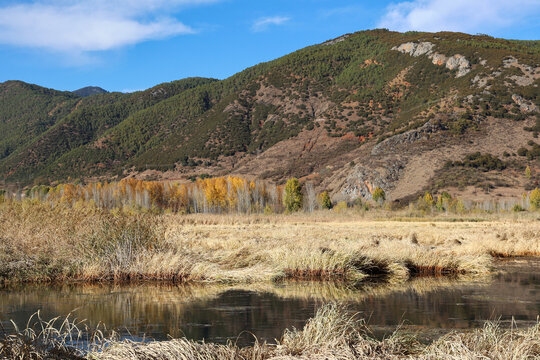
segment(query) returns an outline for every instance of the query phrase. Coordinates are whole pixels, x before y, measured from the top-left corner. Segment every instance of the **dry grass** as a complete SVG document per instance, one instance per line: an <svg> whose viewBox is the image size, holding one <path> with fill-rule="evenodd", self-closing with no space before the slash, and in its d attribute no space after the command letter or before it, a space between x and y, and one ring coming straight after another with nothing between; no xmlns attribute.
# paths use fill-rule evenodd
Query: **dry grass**
<svg viewBox="0 0 540 360"><path fill-rule="evenodd" d="M528 329L522 330L510 330L501 328L500 324L496 322L487 322L483 328L467 333L461 333L455 332L447 335L441 338L426 348L424 359L461 359L465 360L488 359L498 360L517 359L540 359L540 323Z"/></svg>
<svg viewBox="0 0 540 360"><path fill-rule="evenodd" d="M518 218L513 215L501 218L491 217L482 222L475 218L450 219L442 217L417 219L380 220L391 213L375 212L371 215L348 213L321 212L310 215L277 215L263 216L219 215L129 214L118 211L108 212L89 207L51 207L46 204L5 202L0 207L0 282L41 281L113 281L162 280L175 282L250 283L284 279L331 280L354 282L373 280L398 283L415 276L433 276L489 273L494 256L540 256L540 223L531 214Z"/></svg>
<svg viewBox="0 0 540 360"><path fill-rule="evenodd" d="M28 321L25 328L21 329L13 322L14 332L7 333L4 329L0 334L0 359L11 360L71 359L73 360L84 359L88 352L101 351L104 343L115 340L116 334L112 331L106 340L99 328L91 329L86 325L86 321L71 317L71 313L65 317L57 317L47 321L43 320L38 310Z"/></svg>
<svg viewBox="0 0 540 360"><path fill-rule="evenodd" d="M101 360L187 360L198 359L202 360L221 359L239 360L318 359L335 360L372 359L502 359L527 360L540 358L540 326L536 325L528 329L502 329L498 323L489 322L481 329L468 332L456 332L445 335L428 345L421 344L413 334L403 332L398 329L389 337L381 341L374 339L364 321L349 313L335 304L329 304L320 308L315 317L309 320L302 330L293 329L285 331L281 340L274 345L255 341L253 346L242 348L231 342L224 345L192 341L184 338L160 342L140 342L95 336L83 346L72 344L73 333L77 334L79 327L75 322L63 321L59 329L55 329L53 324L41 321L36 325L44 329L37 334L28 329L11 336L0 339L0 359L78 359Z"/></svg>

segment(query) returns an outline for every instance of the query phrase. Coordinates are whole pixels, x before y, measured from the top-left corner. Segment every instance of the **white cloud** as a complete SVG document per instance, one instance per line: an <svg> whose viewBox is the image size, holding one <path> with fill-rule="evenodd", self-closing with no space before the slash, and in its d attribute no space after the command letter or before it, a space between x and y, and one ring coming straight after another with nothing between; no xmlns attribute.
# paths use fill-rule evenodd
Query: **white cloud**
<svg viewBox="0 0 540 360"><path fill-rule="evenodd" d="M538 17L540 10L540 2L535 0L428 0L413 0L415 1L400 2L389 6L385 14L377 26L388 28L392 30L403 31L415 30L420 31L457 31L471 33L495 31L500 29L519 24L519 22L531 15Z"/></svg>
<svg viewBox="0 0 540 360"><path fill-rule="evenodd" d="M275 17L266 17L260 18L255 21L252 26L252 30L256 32L264 31L265 30L269 27L273 25L278 25L276 26L282 25L287 22L291 20L289 17L277 16L273 16Z"/></svg>
<svg viewBox="0 0 540 360"><path fill-rule="evenodd" d="M193 33L194 29L166 14L183 6L214 2L218 0L88 0L36 0L32 2L0 7L0 43L22 47L38 48L78 57L88 52L109 50L147 40L163 38L176 35Z"/></svg>

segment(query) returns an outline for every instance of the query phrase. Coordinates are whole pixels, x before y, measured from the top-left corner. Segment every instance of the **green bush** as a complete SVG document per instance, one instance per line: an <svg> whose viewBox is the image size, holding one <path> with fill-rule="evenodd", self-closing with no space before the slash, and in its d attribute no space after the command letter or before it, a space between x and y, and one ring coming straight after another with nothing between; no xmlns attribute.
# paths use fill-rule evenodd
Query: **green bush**
<svg viewBox="0 0 540 360"><path fill-rule="evenodd" d="M464 117L452 122L450 125L450 131L456 135L460 135L465 133L468 129L474 130L478 130L478 126L476 122L475 121L471 119L466 117Z"/></svg>
<svg viewBox="0 0 540 360"><path fill-rule="evenodd" d="M500 170L505 170L506 166L505 162L494 156L490 154L483 154L479 152L475 152L477 153L470 154L465 157L463 161L448 161L445 165L446 168L453 167L466 167L478 169L483 171Z"/></svg>

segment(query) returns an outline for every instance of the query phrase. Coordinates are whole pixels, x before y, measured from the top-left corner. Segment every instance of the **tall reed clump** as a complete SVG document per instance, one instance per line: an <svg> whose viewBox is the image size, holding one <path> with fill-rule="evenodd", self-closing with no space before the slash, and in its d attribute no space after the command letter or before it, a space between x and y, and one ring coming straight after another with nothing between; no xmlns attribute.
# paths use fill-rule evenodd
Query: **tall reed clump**
<svg viewBox="0 0 540 360"><path fill-rule="evenodd" d="M275 266L280 269L282 276L287 279L344 281L352 283L368 280L389 280L391 277L403 279L408 277L407 269L403 266L390 260L368 256L364 253L355 249L348 249L336 250L331 248L323 247L318 249L308 248L297 249L293 248L276 249L272 256Z"/></svg>
<svg viewBox="0 0 540 360"><path fill-rule="evenodd" d="M64 317L57 317L47 321L41 318L39 311L30 317L24 329L20 328L12 321L13 330L8 333L5 328L0 334L0 359L5 360L81 360L86 359L89 353L101 351L106 343L116 339L116 333L110 332L106 339L100 327L91 329L87 325L86 321L75 318L70 314Z"/></svg>
<svg viewBox="0 0 540 360"><path fill-rule="evenodd" d="M131 215L116 213L91 206L79 205L75 207L28 201L22 202L9 202L0 205L0 221L5 224L0 230L0 282L51 282L69 280L120 280L134 278L141 275L141 265L154 254L164 251L163 239L165 230L162 217L149 214L137 214Z"/></svg>
<svg viewBox="0 0 540 360"><path fill-rule="evenodd" d="M164 236L165 229L161 217L140 215L130 216L113 216L109 215L103 217L93 230L80 244L80 251L84 254L81 275L85 280L128 280L144 276L141 266L153 254L165 251Z"/></svg>
<svg viewBox="0 0 540 360"><path fill-rule="evenodd" d="M0 282L23 282L27 281L38 282L58 281L72 277L76 274L81 257L78 249L86 229L90 229L99 219L95 209L58 207L54 208L48 203L29 201L22 202L10 200L0 204L0 260Z"/></svg>
<svg viewBox="0 0 540 360"><path fill-rule="evenodd" d="M285 330L283 337L277 344L270 358L276 359L384 359L405 358L410 355L419 353L423 348L414 336L397 330L387 338L380 341L374 338L370 329L366 324L365 320L357 318L357 314L350 315L345 308L334 303L330 303L320 308L314 317L308 321L302 330L292 329Z"/></svg>

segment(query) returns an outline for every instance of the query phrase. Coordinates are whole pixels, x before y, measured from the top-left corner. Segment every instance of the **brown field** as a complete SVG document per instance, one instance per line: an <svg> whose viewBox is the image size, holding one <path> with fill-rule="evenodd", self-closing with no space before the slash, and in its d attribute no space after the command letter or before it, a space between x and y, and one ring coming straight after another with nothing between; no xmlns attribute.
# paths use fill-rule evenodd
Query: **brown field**
<svg viewBox="0 0 540 360"><path fill-rule="evenodd" d="M0 205L0 278L3 282L94 281L124 281L161 280L179 282L225 283L246 283L276 281L283 279L330 280L356 282L374 280L390 282L401 282L415 276L434 276L464 274L475 275L488 273L495 257L535 256L540 255L540 225L536 213L472 214L457 217L443 216L416 218L405 212L388 212L381 210L365 212L346 211L342 213L323 211L311 214L275 215L213 215L145 214L103 210L86 206L52 207L46 203L6 201Z"/></svg>

